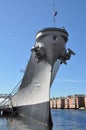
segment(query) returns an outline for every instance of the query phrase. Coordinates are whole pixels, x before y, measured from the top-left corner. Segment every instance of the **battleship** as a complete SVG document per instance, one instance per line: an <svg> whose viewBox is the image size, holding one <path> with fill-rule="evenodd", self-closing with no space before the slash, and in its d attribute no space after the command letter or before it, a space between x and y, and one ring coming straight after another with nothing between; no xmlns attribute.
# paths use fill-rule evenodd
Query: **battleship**
<svg viewBox="0 0 86 130"><path fill-rule="evenodd" d="M66 48L66 43L68 40L68 33L64 28L48 27L50 28L45 28L39 31L36 35L36 40L34 45L31 50L31 54L30 59L27 65L23 78L18 91L16 93L12 98L12 104L13 108L17 111L19 115L30 118L36 120L41 123L44 124L52 126L53 123L52 120L50 109L50 89L53 81L59 68L62 63L66 64L66 61L70 59L71 55L74 55L74 52L70 49L68 47L68 51Z"/></svg>
<svg viewBox="0 0 86 130"><path fill-rule="evenodd" d="M43 29L37 32L35 42L31 50L31 54L30 59L27 65L22 81L19 87L19 90L12 96L11 101L12 106L18 113L20 115L27 118L33 119L38 122L52 127L53 123L50 108L50 89L53 82L60 66L62 63L67 64L67 60L69 60L71 56L71 55L75 55L75 54L70 48L66 49L66 44L68 40L68 33L64 27L63 28L59 28L55 27L55 15L58 13L54 11L54 27L43 28Z"/></svg>

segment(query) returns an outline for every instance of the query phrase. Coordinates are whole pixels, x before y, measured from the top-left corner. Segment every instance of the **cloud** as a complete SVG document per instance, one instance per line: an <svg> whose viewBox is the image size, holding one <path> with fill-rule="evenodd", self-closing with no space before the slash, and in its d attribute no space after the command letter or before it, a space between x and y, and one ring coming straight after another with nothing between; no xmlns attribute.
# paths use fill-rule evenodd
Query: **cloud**
<svg viewBox="0 0 86 130"><path fill-rule="evenodd" d="M63 82L76 83L86 83L86 79L79 79L81 80L77 79L57 79L58 82Z"/></svg>

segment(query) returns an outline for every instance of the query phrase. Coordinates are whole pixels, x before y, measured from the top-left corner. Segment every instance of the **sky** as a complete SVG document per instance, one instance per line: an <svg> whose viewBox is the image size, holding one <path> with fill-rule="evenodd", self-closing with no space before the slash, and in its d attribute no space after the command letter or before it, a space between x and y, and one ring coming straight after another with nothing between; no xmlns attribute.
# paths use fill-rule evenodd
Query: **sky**
<svg viewBox="0 0 86 130"><path fill-rule="evenodd" d="M20 71L25 69L27 64L29 60L31 53L31 49L33 45L35 42L35 36L38 31L43 28L49 27L53 27L53 4L55 4L55 7L57 11L56 22L56 27L60 28L64 26L67 31L68 31L69 35L68 41L67 44L67 48L71 48L76 54L76 55L71 57L71 58L67 63L67 65L62 64L60 67L55 79L52 85L50 95L52 97L58 97L71 95L78 94L86 94L86 29L86 0L30 0L0 0L0 93L10 93L12 90L16 85L22 78L24 74L25 73Z"/></svg>

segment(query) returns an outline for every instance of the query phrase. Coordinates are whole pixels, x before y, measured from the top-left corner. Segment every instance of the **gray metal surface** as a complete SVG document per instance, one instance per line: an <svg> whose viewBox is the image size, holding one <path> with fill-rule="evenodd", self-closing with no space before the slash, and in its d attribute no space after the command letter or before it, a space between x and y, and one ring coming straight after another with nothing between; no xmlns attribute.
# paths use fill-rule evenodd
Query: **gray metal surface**
<svg viewBox="0 0 86 130"><path fill-rule="evenodd" d="M26 69L19 91L12 97L12 101L13 107L16 107L19 113L23 113L24 115L28 113L30 113L27 115L35 119L40 120L40 122L46 123L47 125L51 125L52 120L51 118L49 102L50 100L50 88L53 81L61 63L64 62L66 62L66 57L69 58L68 56L70 56L69 53L66 52L66 43L68 39L68 35L67 31L64 30L66 29L52 28L47 28L40 31L36 34L36 41L34 47L31 49L32 51L31 57ZM47 113L47 116L44 116L44 114L46 115ZM38 109L38 113L37 111Z"/></svg>

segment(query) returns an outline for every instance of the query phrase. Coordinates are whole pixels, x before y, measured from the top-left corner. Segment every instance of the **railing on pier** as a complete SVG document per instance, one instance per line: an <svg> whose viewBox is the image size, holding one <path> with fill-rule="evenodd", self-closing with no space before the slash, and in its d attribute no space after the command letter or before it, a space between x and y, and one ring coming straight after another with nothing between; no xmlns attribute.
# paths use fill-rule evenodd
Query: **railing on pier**
<svg viewBox="0 0 86 130"><path fill-rule="evenodd" d="M20 80L16 86L14 88L9 95L6 96L4 100L0 103L0 108L2 109L3 107L3 109L9 106L10 105L12 105L12 103L11 99L16 93L19 89L20 88L20 84L22 80Z"/></svg>

